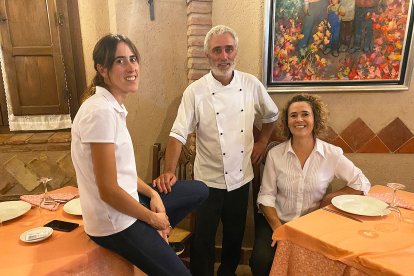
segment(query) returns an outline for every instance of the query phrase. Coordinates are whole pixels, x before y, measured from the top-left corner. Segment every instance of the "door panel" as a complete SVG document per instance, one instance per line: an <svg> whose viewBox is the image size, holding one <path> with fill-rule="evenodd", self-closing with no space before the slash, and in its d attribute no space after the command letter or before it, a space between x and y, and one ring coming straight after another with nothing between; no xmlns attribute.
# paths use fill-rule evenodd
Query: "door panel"
<svg viewBox="0 0 414 276"><path fill-rule="evenodd" d="M58 28L56 5L55 0L2 0L0 8L0 16L8 19L0 24L3 52L13 110L14 115L64 114L69 114L69 107L66 93L67 89Z"/></svg>

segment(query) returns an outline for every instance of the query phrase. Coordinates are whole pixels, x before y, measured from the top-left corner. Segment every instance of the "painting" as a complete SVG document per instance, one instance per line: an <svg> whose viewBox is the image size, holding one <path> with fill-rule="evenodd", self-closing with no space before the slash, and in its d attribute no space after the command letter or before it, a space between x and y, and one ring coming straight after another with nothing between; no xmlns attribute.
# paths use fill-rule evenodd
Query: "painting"
<svg viewBox="0 0 414 276"><path fill-rule="evenodd" d="M270 91L299 91L304 90L325 91L349 90L366 91L384 91L408 89L412 68L410 54L412 46L412 0L267 0L265 10L265 30L266 34L265 45L264 80Z"/></svg>

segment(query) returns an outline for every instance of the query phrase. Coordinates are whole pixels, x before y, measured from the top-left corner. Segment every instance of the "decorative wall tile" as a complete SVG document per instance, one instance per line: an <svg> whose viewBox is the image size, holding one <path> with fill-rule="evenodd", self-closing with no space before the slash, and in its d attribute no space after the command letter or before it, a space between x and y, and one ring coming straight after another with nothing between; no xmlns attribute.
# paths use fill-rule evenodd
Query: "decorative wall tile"
<svg viewBox="0 0 414 276"><path fill-rule="evenodd" d="M333 143L338 136L338 134L334 131L332 127L328 126L327 130L326 131L320 138L325 141L329 143Z"/></svg>
<svg viewBox="0 0 414 276"><path fill-rule="evenodd" d="M412 153L410 154L414 153L414 138L412 138L409 140L399 148L396 152L397 153Z"/></svg>
<svg viewBox="0 0 414 276"><path fill-rule="evenodd" d="M364 145L373 138L374 138L375 134L361 118L358 118L349 125L340 135L345 142L351 147L353 151L357 151Z"/></svg>
<svg viewBox="0 0 414 276"><path fill-rule="evenodd" d="M406 142L413 137L413 134L401 120L398 117L379 132L378 136L391 151L394 152Z"/></svg>
<svg viewBox="0 0 414 276"><path fill-rule="evenodd" d="M346 153L352 153L354 152L352 148L339 136L332 141L332 144L341 148L342 148L343 152Z"/></svg>
<svg viewBox="0 0 414 276"><path fill-rule="evenodd" d="M358 153L390 153L390 149L380 140L378 136L376 136L358 150Z"/></svg>

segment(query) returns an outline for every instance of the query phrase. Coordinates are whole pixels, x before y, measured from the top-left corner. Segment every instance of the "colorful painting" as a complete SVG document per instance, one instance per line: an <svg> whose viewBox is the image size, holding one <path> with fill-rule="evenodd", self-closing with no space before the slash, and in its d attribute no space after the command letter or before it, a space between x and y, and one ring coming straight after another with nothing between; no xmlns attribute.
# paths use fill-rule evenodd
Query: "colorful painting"
<svg viewBox="0 0 414 276"><path fill-rule="evenodd" d="M412 4L410 0L271 0L269 16L270 23L269 28L267 76L267 86L324 85L371 85L376 83L395 84L400 84L404 82L408 53L410 48L412 29Z"/></svg>

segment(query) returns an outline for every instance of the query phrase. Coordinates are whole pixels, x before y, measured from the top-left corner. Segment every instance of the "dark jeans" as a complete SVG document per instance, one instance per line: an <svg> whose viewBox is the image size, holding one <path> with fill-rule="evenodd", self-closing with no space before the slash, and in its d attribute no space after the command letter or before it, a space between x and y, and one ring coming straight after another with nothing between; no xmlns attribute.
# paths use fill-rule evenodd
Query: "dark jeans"
<svg viewBox="0 0 414 276"><path fill-rule="evenodd" d="M195 276L207 275L212 276L214 272L215 252L215 237L220 219L223 225L223 232L222 249L221 264L216 275L234 275L239 262L245 226L249 191L249 183L239 188L229 192L227 190L210 188L209 197L200 207L197 211L195 234L191 243L190 254L190 261L191 273Z"/></svg>
<svg viewBox="0 0 414 276"><path fill-rule="evenodd" d="M256 213L255 216L255 239L251 257L250 260L250 265L253 276L268 276L270 272L274 257L276 248L276 244L274 247L271 247L273 231L263 215Z"/></svg>
<svg viewBox="0 0 414 276"><path fill-rule="evenodd" d="M141 220L137 220L133 225L118 233L109 236L99 237L89 237L95 242L101 246L117 253L132 263L150 276L169 275L189 275L191 274L169 245L165 242L154 228ZM180 221L191 211L199 206L208 196L208 189L206 185L199 181L177 181L170 193L166 194L160 194L172 227ZM144 205L149 206L149 198L140 194L140 202Z"/></svg>

